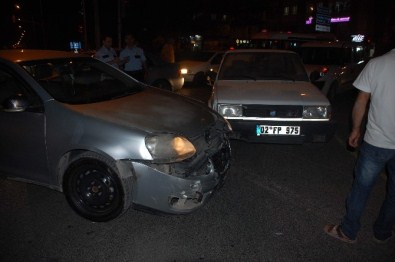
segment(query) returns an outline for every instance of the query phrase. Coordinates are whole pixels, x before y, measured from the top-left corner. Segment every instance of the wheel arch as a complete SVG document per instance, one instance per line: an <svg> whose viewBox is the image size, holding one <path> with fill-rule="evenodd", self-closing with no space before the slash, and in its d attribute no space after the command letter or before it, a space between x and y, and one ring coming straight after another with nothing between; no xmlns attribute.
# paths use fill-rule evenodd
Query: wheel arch
<svg viewBox="0 0 395 262"><path fill-rule="evenodd" d="M76 166L78 167L79 162L94 161L100 162L100 165L105 166L110 169L112 173L116 176L121 186L122 192L122 208L117 210L114 214L108 214L104 217L92 215L81 215L84 217L97 222L104 222L115 218L122 215L124 213L132 206L133 200L133 188L135 176L133 166L130 161L115 160L109 156L92 151L86 150L73 150L64 155L59 162L59 175L61 190L66 196L66 197L70 205L69 196L65 193L67 193L66 187L70 178L68 176L72 174L73 170ZM70 168L71 173L68 174ZM82 214L78 210L77 213ZM72 208L76 211L75 207Z"/></svg>
<svg viewBox="0 0 395 262"><path fill-rule="evenodd" d="M79 159L83 156L89 154L100 159L103 158L109 161L113 162L114 166L113 167L113 171L117 173L121 180L130 177L135 178L135 173L132 164L128 165L123 161L116 160L111 157L103 152L97 152L85 149L76 149L68 152L63 155L60 159L57 166L57 170L56 175L57 173L59 187L61 192L63 191L64 178L67 170L71 163Z"/></svg>

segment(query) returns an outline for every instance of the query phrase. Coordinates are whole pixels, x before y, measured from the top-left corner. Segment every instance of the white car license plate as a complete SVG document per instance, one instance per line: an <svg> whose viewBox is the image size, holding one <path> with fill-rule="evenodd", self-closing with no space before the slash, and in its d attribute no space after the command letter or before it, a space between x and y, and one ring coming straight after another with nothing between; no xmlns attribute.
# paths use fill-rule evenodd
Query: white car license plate
<svg viewBox="0 0 395 262"><path fill-rule="evenodd" d="M258 125L257 124L256 129L257 136L264 135L299 135L300 133L300 126L280 126L262 125Z"/></svg>

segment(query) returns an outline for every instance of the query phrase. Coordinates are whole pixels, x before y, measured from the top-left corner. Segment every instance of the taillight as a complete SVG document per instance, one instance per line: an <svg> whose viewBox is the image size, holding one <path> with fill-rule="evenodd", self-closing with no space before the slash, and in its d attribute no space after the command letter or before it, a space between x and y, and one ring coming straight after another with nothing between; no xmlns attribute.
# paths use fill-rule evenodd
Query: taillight
<svg viewBox="0 0 395 262"><path fill-rule="evenodd" d="M329 70L329 68L324 66L324 67L321 68L320 72L320 76L324 76Z"/></svg>

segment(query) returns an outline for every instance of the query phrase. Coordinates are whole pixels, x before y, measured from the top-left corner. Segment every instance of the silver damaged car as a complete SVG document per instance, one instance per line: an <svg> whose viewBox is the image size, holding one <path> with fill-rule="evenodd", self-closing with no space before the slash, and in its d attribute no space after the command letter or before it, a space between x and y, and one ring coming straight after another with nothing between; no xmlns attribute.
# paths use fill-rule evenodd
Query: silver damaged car
<svg viewBox="0 0 395 262"><path fill-rule="evenodd" d="M85 55L45 50L2 50L0 54L0 176L41 185L63 192L70 206L81 216L92 221L108 221L124 213L129 207L144 208L171 214L187 214L201 207L223 183L230 164L231 152L229 141L230 126L225 119L202 103L179 95L142 84L114 67Z"/></svg>

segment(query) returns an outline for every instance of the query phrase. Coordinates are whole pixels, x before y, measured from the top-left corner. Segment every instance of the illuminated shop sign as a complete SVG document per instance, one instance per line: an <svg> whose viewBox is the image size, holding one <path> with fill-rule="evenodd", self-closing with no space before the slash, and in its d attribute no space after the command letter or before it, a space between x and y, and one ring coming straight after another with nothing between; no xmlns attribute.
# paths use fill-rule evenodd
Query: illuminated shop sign
<svg viewBox="0 0 395 262"><path fill-rule="evenodd" d="M331 23L337 23L348 22L350 21L350 17L337 17L335 18L331 18Z"/></svg>
<svg viewBox="0 0 395 262"><path fill-rule="evenodd" d="M341 23L348 22L350 21L350 17L334 17L336 18L331 18L330 21L332 23ZM314 19L313 17L309 17L305 22L306 25L309 25L313 23L313 19Z"/></svg>
<svg viewBox="0 0 395 262"><path fill-rule="evenodd" d="M365 35L358 34L356 35L351 35L351 41L353 42L357 42L359 43L364 41Z"/></svg>

